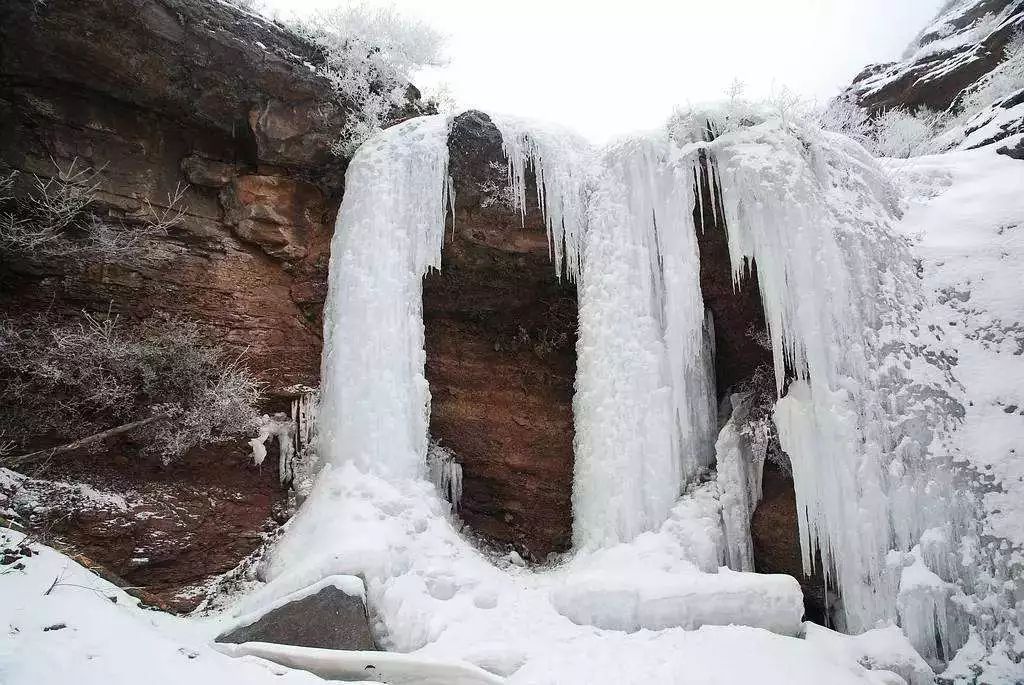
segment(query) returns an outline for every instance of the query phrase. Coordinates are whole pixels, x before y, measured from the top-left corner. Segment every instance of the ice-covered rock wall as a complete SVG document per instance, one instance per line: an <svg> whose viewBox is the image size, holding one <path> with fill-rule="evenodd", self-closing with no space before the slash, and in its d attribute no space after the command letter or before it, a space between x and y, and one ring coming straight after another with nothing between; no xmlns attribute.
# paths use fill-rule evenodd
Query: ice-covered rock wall
<svg viewBox="0 0 1024 685"><path fill-rule="evenodd" d="M775 416L780 438L792 461L805 566L809 570L817 558L842 594L848 628L855 632L902 619L922 653L945 659L967 639L966 624L982 620L964 611L978 567L944 563L973 539L978 517L972 493L957 486L954 456L945 439L961 411L948 359L930 321L921 321L922 298L911 254L893 231L895 194L873 159L853 142L793 120L745 117L743 124L711 121L617 144L597 155L574 138L509 119L497 119L509 157L511 196L522 207L525 169L532 166L547 219L554 269L579 281L580 323L575 411L574 543L589 551L631 540L664 524L687 483L714 463L717 431L710 337L700 289L696 233L704 223L694 207L724 213L736 284L750 259L756 261L780 396ZM407 122L368 142L353 160L332 253L319 429L322 453L331 466L350 465L394 482L424 477L430 397L423 374L422 275L439 266L446 207L448 119L433 117ZM731 563L749 568L750 554L742 519L756 500L759 475L724 457L741 454L719 439L723 470L717 484ZM944 584L923 603L902 583L923 557L915 551L926 531L934 541L932 573ZM720 195L716 203L699 202L701 167L708 168Z"/></svg>

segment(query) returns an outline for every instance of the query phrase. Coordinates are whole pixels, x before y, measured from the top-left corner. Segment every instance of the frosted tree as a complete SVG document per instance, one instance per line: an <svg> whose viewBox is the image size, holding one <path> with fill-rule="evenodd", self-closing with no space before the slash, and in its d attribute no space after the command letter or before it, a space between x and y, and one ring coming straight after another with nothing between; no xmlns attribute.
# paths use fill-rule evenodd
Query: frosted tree
<svg viewBox="0 0 1024 685"><path fill-rule="evenodd" d="M78 258L106 261L123 259L135 253L147 239L164 233L181 223L185 210L183 199L187 186L178 185L168 196L161 207L146 199L138 215L121 219L103 216L96 211L102 184L101 172L75 159L64 165L54 162L54 171L49 177L33 176L30 181L14 170L0 176L0 254L25 260L42 260L56 258ZM22 192L15 192L17 186L23 186Z"/></svg>
<svg viewBox="0 0 1024 685"><path fill-rule="evenodd" d="M13 468L36 465L60 454L95 448L117 435L131 434L143 444L142 450L168 462L196 446L216 442L251 432L259 422L255 406L262 396L262 385L242 364L219 347L208 344L196 323L163 317L130 325L112 317L97 317L87 314L75 319L28 319L0 318L0 432L8 455L2 463ZM51 445L45 450L13 456L16 452L38 445Z"/></svg>
<svg viewBox="0 0 1024 685"><path fill-rule="evenodd" d="M294 21L291 27L323 50L324 64L319 69L349 108L347 122L334 146L335 152L346 157L351 156L361 143L392 121L396 113L408 105L411 78L422 68L443 66L442 48L445 40L442 34L423 22L403 16L389 8L373 8L361 4L319 12L311 18Z"/></svg>

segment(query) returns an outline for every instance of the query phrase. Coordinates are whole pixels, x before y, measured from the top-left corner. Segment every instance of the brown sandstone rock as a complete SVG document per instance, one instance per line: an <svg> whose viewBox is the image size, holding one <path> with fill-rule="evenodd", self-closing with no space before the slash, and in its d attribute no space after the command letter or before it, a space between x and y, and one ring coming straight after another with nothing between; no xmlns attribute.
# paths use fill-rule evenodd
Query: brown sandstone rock
<svg viewBox="0 0 1024 685"><path fill-rule="evenodd" d="M572 448L573 432L571 403L575 373L576 299L574 286L557 280L548 254L546 234L536 204L529 206L524 227L517 213L486 189L503 187L507 179L499 132L485 115L473 111L457 117L449 141L452 177L456 186L455 229L446 233L441 272L427 276L424 286L424 318L426 333L426 373L432 396L430 434L455 453L463 469L463 494L458 513L473 529L491 539L511 544L536 560L569 546L571 529Z"/></svg>

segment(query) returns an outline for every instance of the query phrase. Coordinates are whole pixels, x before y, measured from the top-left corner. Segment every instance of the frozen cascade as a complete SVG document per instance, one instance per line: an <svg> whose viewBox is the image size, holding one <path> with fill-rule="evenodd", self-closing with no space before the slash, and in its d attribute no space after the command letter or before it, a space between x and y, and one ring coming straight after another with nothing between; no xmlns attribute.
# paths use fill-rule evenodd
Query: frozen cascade
<svg viewBox="0 0 1024 685"><path fill-rule="evenodd" d="M607 150L592 188L578 296L580 322L574 407L576 431L573 503L575 545L582 548L601 547L629 540L662 524L687 481L713 461L716 414L713 372L699 279L699 266L694 219L693 163L677 157L668 138L629 140Z"/></svg>
<svg viewBox="0 0 1024 685"><path fill-rule="evenodd" d="M775 410L780 442L792 461L804 566L810 571L817 551L825 571L841 592L848 627L856 633L895 620L901 570L886 563L890 550L910 550L926 529L941 525L955 535L970 535L970 496L954 497L950 451L943 438L963 409L949 393L957 388L936 340L918 320L922 299L910 253L892 231L895 197L876 163L857 145L842 137L776 120L730 133L707 145L719 177L735 280L739 280L744 258L755 259L780 391L788 373L792 380ZM934 622L916 621L930 627L911 636L924 654L938 641L958 647L967 635L935 635Z"/></svg>
<svg viewBox="0 0 1024 685"><path fill-rule="evenodd" d="M447 135L450 123L448 117L434 116L409 120L366 142L355 155L346 178L346 188L331 248L328 298L326 303L321 395L318 430L321 460L335 467L351 460L361 470L392 478L414 478L424 476L430 394L424 374L424 337L422 314L422 277L429 268L439 268L449 188Z"/></svg>
<svg viewBox="0 0 1024 685"><path fill-rule="evenodd" d="M526 169L536 174L556 272L578 280L580 326L575 399L574 542L582 555L661 540L666 530L689 530L679 515L693 505L687 483L714 462L716 435L711 335L701 296L695 218L698 171L706 159L719 187L737 286L746 259L755 259L781 394L775 415L781 442L792 459L805 566L819 553L825 572L842 594L849 627L856 632L913 615L915 642L925 654L930 640L947 657L967 636L952 607L940 637L926 620L932 595L919 601L899 586L912 557L894 557L922 544L921 558L945 581L969 589L971 569L951 561L973 534L970 493L956 499L945 434L960 411L947 361L918 318L921 298L910 254L892 233L893 195L877 166L856 143L778 119L727 131L709 143L662 134L621 142L595 157L584 144L550 130L497 118L509 160L511 193L525 209ZM322 461L346 470L322 481L280 548L294 552L313 530L348 530L325 513L367 488L392 488L402 499L425 497L428 440L429 390L424 375L421 275L439 266L448 191L446 118L426 117L395 126L363 146L352 163L332 250L318 434ZM378 575L372 591L397 603L381 610L399 615L404 596L384 580L402 569L374 547L367 571L354 562L343 570ZM730 563L747 568L749 543L739 519L722 526ZM723 467L718 490L754 499L753 473L731 485ZM698 536L685 536L715 554L703 503ZM454 471L441 469L437 476L445 495L456 500ZM726 434L719 443L724 468L737 455ZM753 505L724 498L731 517ZM925 546L921 533L936 530L942 543ZM409 636L409 649L434 639ZM343 484L358 471L371 481Z"/></svg>
<svg viewBox="0 0 1024 685"><path fill-rule="evenodd" d="M716 481L720 492L727 565L732 569L744 571L754 571L754 563L750 524L752 515L761 497L761 485L765 454L764 450L755 450L749 437L742 431L749 418L750 396L737 393L731 395L732 414L720 432L716 444Z"/></svg>

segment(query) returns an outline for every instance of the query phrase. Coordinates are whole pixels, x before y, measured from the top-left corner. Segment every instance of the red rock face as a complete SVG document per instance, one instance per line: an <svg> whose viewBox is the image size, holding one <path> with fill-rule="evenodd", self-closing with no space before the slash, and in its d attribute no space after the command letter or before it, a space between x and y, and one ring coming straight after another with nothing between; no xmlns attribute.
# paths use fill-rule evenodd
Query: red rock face
<svg viewBox="0 0 1024 685"><path fill-rule="evenodd" d="M178 185L187 186L182 203L187 210L180 227L144 245L137 255L112 263L0 263L0 309L75 313L83 309L142 319L158 311L202 322L212 340L240 354L274 391L295 384L318 384L322 310L334 205L341 192L343 164L328 149L344 122L330 86L293 55L308 55L310 48L279 28L217 3L131 0L38 4L17 0L0 8L0 68L6 77L0 85L0 172L8 168L46 178L55 172L54 163L102 170L102 192L95 210L117 221L129 221L145 212L148 201L160 210ZM84 38L89 35L118 35L116 42Z"/></svg>
<svg viewBox="0 0 1024 685"><path fill-rule="evenodd" d="M498 133L484 114L468 113L457 120L450 140L452 176L455 180L457 202L454 227L446 236L440 272L427 276L424 285L424 319L426 335L426 373L432 396L430 429L432 436L455 453L465 475L459 515L473 530L493 540L512 545L535 560L568 548L571 537L571 510L573 421L571 405L574 379L577 312L575 288L558 280L548 254L546 233L537 206L530 206L525 223L501 198L480 189L505 186L506 173Z"/></svg>
<svg viewBox="0 0 1024 685"><path fill-rule="evenodd" d="M145 243L131 258L104 263L0 260L0 312L78 315L78 311L114 312L124 319L146 318L158 312L198 321L209 339L235 353L266 382L272 395L293 384L318 385L321 348L321 320L334 209L341 194L344 163L329 152L344 122L343 109L328 84L307 67L311 48L279 28L218 2L179 0L95 0L90 2L13 0L0 3L0 171L49 177L55 163L102 170L101 194L92 210L129 226L151 203L159 209L179 184L188 186L182 201L187 211L180 226ZM169 467L138 459L131 443L112 444L105 455L76 454L56 466L50 477L84 481L114 492L133 491L128 510L55 506L53 519L40 522L62 541L135 585L147 588L167 607L187 610L199 597L181 597L180 590L231 568L261 543L260 534L281 494L272 453L260 470L248 462L248 447L241 440L194 452Z"/></svg>
<svg viewBox="0 0 1024 685"><path fill-rule="evenodd" d="M6 487L0 478L0 509L10 507L48 543L112 573L114 582L141 590L143 601L175 612L190 612L203 598L203 585L213 576L229 571L264 541L262 535L276 528L284 503L272 457L260 467L253 466L240 442L196 451L166 467L152 461L131 457L128 445L104 454L80 455L55 465L44 478L25 486ZM52 482L85 483L101 493L112 493L124 499L120 503L105 497L83 497L76 488Z"/></svg>

